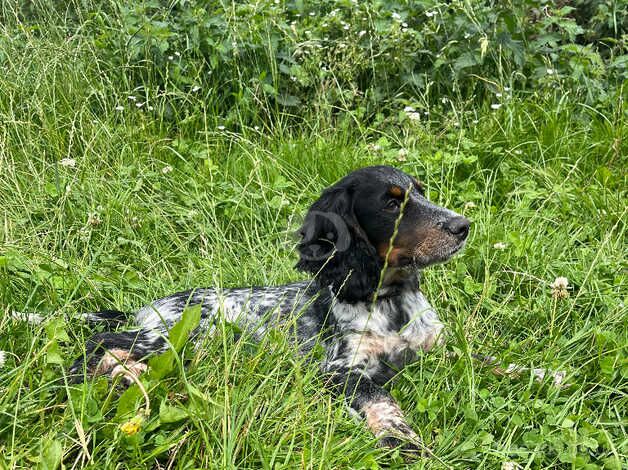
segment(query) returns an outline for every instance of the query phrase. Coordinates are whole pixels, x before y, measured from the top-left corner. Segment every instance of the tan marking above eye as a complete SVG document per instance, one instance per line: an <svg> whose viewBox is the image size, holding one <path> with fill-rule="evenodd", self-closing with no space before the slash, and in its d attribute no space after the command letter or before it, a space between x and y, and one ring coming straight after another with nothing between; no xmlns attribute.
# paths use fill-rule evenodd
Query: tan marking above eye
<svg viewBox="0 0 628 470"><path fill-rule="evenodd" d="M403 189L397 186L393 186L389 188L388 193L391 196L396 198L400 198L403 197L404 192Z"/></svg>

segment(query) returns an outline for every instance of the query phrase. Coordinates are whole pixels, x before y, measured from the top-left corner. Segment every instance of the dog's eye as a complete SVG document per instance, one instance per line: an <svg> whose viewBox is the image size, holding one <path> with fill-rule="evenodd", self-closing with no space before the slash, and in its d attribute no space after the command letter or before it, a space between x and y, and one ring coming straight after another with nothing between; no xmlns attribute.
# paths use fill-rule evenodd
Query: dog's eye
<svg viewBox="0 0 628 470"><path fill-rule="evenodd" d="M401 203L400 199L396 199L392 198L387 201L384 207L386 210L391 211L395 211L399 210Z"/></svg>

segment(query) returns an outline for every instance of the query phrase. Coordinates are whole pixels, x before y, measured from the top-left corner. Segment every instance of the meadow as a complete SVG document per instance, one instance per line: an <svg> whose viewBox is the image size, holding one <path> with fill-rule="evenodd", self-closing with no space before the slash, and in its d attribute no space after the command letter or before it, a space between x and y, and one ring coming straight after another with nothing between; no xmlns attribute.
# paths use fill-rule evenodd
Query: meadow
<svg viewBox="0 0 628 470"><path fill-rule="evenodd" d="M627 461L628 302L626 253L627 215L626 1L562 2L560 10L544 2L322 1L316 4L261 0L257 2L76 0L68 1L5 1L0 8L0 457L0 468L158 468L502 468L622 469ZM386 163L414 175L425 184L430 199L465 215L474 222L466 250L448 263L424 271L421 287L448 327L448 343L404 370L388 387L433 455L410 463L396 452L378 448L373 437L324 388L316 367L298 356L283 331L275 331L256 344L227 323L197 350L181 341L158 375L149 375L126 391L102 378L80 385L69 383L66 371L95 330L76 315L109 307L130 312L154 298L196 286L274 285L305 278L296 269L295 230L320 191L354 168ZM502 362L565 370L567 387L493 375L470 357L475 350L494 355ZM38 312L40 322L28 322L12 312ZM569 281L566 290L551 287L560 276Z"/></svg>

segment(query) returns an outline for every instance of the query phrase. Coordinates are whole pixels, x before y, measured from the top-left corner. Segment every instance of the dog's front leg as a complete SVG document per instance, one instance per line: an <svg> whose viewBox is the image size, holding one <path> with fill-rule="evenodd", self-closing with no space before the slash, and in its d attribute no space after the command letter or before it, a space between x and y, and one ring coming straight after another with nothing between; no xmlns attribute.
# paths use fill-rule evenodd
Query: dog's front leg
<svg viewBox="0 0 628 470"><path fill-rule="evenodd" d="M405 453L420 454L423 448L419 437L407 423L399 406L385 389L376 383L362 371L355 369L339 369L331 372L329 381L332 391L337 394L344 393L347 403L351 409L365 419L368 427L377 438L380 444L385 447L398 448Z"/></svg>

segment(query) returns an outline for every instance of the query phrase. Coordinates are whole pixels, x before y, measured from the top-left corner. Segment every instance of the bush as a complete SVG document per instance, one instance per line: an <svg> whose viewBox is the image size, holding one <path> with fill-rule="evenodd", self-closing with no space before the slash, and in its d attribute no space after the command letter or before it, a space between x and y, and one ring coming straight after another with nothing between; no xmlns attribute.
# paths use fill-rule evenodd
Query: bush
<svg viewBox="0 0 628 470"><path fill-rule="evenodd" d="M229 123L253 123L283 115L333 115L350 110L366 121L407 106L426 109L444 98L481 102L494 93L507 94L515 90L567 90L586 103L599 105L609 100L609 82L617 83L626 78L625 27L628 16L625 0L551 2L530 0L522 2L483 1L465 2L410 1L402 2L368 2L324 0L311 5L300 1L219 2L206 0L152 1L133 0L125 3L106 3L95 8L86 27L93 28L100 56L106 64L117 67L131 88L140 87L155 93L200 87L208 92L207 101ZM37 18L37 9L31 5L24 18ZM84 17L75 23L85 27Z"/></svg>

